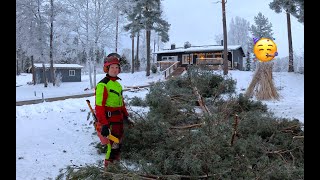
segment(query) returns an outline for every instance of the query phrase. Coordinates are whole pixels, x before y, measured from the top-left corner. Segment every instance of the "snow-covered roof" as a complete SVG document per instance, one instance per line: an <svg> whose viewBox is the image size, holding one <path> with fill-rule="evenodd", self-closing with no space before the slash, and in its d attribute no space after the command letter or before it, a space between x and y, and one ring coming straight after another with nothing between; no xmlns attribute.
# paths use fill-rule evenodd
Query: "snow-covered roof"
<svg viewBox="0 0 320 180"><path fill-rule="evenodd" d="M177 48L172 50L170 49L163 50L156 52L153 53L155 54L166 53L170 53L187 52L193 52L210 51L222 51L224 50L224 46L218 45L209 45L207 46L202 46L186 48ZM229 45L228 48L228 50L236 50L242 47L240 46L242 45Z"/></svg>
<svg viewBox="0 0 320 180"><path fill-rule="evenodd" d="M58 68L82 68L84 67L78 64L55 64L54 62L53 67ZM34 63L34 66L37 68L42 68L42 63ZM45 64L46 69L47 68L50 68L50 64Z"/></svg>

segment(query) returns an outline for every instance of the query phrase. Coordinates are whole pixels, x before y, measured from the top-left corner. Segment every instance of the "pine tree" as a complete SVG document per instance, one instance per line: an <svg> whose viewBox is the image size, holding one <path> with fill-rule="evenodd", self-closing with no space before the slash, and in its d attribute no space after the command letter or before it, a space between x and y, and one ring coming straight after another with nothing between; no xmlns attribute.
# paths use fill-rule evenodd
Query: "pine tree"
<svg viewBox="0 0 320 180"><path fill-rule="evenodd" d="M254 20L255 24L250 27L250 31L254 37L258 38L262 38L262 37L266 38L273 39L272 24L260 11L257 16L254 17Z"/></svg>
<svg viewBox="0 0 320 180"><path fill-rule="evenodd" d="M267 100L274 99L278 100L279 96L277 90L274 85L272 73L272 63L268 62L263 62L261 63L257 61L255 62L259 64L254 64L255 72L254 76L246 92L247 96L249 97L253 96L253 95L260 100ZM250 30L256 39L257 38L266 38L273 39L272 34L273 36L272 29L272 25L264 15L260 12L259 11L258 16L253 17L256 25L252 25Z"/></svg>
<svg viewBox="0 0 320 180"><path fill-rule="evenodd" d="M124 26L124 30L126 31L130 31L130 36L132 39L132 47L131 52L132 50L132 57L131 55L132 61L131 59L132 65L132 73L134 73L135 69L135 65L134 48L134 37L143 29L143 25L142 21L141 12L137 10L139 9L133 8L135 7L137 2L136 1L132 1L132 6L126 10L125 11L125 12L127 15L126 19L130 22ZM137 51L138 49L138 44L137 46ZM139 38L138 35L137 38Z"/></svg>
<svg viewBox="0 0 320 180"><path fill-rule="evenodd" d="M250 53L251 52L247 51L246 64L246 71L250 71L251 69L251 62Z"/></svg>
<svg viewBox="0 0 320 180"><path fill-rule="evenodd" d="M140 71L141 63L139 59L137 59L134 61L134 65L135 71ZM144 60L144 58L141 59Z"/></svg>
<svg viewBox="0 0 320 180"><path fill-rule="evenodd" d="M188 41L187 40L184 44L184 48L187 49L185 48L190 48L191 47L191 43Z"/></svg>
<svg viewBox="0 0 320 180"><path fill-rule="evenodd" d="M304 23L304 1L302 0L289 0L291 1L285 0L273 0L269 5L271 9L272 9L277 13L283 12L282 11L282 9L286 12L287 20L288 37L289 57L289 63L288 72L294 72L293 57L292 37L291 32L291 25L290 14L298 18L298 21Z"/></svg>
<svg viewBox="0 0 320 180"><path fill-rule="evenodd" d="M169 37L168 33L170 25L169 23L161 18L162 14L161 5L161 1L159 0L142 0L138 1L135 1L135 2L131 11L127 12L128 16L129 24L125 27L131 31L132 35L138 31L134 28L141 28L141 24L144 27L142 28L146 30L146 36L147 42L146 40L147 52L147 59L146 76L150 76L150 67L151 69L150 62L151 56L150 45L151 31L153 30L158 33L158 34L161 38L162 43L163 42L167 42L169 41Z"/></svg>
<svg viewBox="0 0 320 180"><path fill-rule="evenodd" d="M253 37L258 38L262 38L262 37L266 38L273 39L272 25L266 17L265 17L260 11L257 16L254 17L254 20L255 24L251 25L250 30L251 34L252 32ZM256 69L256 62L254 62L253 67L253 69ZM250 46L252 45L252 47L254 46L253 42Z"/></svg>
<svg viewBox="0 0 320 180"><path fill-rule="evenodd" d="M130 65L128 61L126 56L124 55L126 54L122 54L122 55L120 59L120 64L122 73L123 72L129 72L130 69Z"/></svg>
<svg viewBox="0 0 320 180"><path fill-rule="evenodd" d="M279 13L283 10L289 13L298 19L298 22L304 23L304 0L273 0L270 4L269 2L269 7L277 13Z"/></svg>

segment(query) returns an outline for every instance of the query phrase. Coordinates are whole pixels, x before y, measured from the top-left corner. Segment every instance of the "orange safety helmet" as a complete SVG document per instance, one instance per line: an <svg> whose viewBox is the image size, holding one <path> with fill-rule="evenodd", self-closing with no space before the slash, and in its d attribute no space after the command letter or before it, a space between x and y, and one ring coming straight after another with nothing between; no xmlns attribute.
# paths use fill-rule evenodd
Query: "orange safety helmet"
<svg viewBox="0 0 320 180"><path fill-rule="evenodd" d="M103 69L105 73L108 73L109 69L109 66L112 64L118 64L119 66L119 73L121 72L120 63L119 59L117 57L113 56L108 56L110 57L106 57L104 61L104 65Z"/></svg>

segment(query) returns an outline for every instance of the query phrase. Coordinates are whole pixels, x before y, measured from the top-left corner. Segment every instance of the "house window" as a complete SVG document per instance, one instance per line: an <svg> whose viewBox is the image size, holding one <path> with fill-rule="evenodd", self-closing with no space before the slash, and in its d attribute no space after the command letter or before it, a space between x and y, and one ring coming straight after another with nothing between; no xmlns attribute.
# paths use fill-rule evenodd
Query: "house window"
<svg viewBox="0 0 320 180"><path fill-rule="evenodd" d="M206 56L206 58L214 58L213 55L213 53L207 53Z"/></svg>
<svg viewBox="0 0 320 180"><path fill-rule="evenodd" d="M162 61L177 61L178 60L178 56L162 56L161 60L162 58Z"/></svg>
<svg viewBox="0 0 320 180"><path fill-rule="evenodd" d="M75 70L69 70L69 76L75 76Z"/></svg>
<svg viewBox="0 0 320 180"><path fill-rule="evenodd" d="M206 58L205 57L205 53L199 53L198 55L197 53L197 58L202 59Z"/></svg>
<svg viewBox="0 0 320 180"><path fill-rule="evenodd" d="M222 53L215 53L215 58L222 58Z"/></svg>
<svg viewBox="0 0 320 180"><path fill-rule="evenodd" d="M191 54L186 54L182 55L182 64L193 64L193 55Z"/></svg>

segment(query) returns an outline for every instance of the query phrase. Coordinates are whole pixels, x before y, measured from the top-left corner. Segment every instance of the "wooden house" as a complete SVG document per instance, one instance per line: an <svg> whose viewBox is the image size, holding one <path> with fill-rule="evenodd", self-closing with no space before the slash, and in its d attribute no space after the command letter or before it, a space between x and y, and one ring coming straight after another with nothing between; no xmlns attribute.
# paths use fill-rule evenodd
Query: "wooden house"
<svg viewBox="0 0 320 180"><path fill-rule="evenodd" d="M169 66L174 62L179 61L179 66L185 67L189 65L198 64L207 65L212 67L212 69L218 69L223 63L223 54L224 46L222 45L195 46L188 47L176 48L174 44L173 44L170 49L166 49L153 53L157 55L157 62L163 66L159 68L162 70ZM229 69L236 69L243 70L244 68L243 58L245 57L245 53L240 45L230 45L227 47L228 51L228 58L229 62L228 65Z"/></svg>
<svg viewBox="0 0 320 180"><path fill-rule="evenodd" d="M83 66L76 64L53 64L54 70L55 68L55 73L56 75L60 74L61 76L61 81L64 82L81 82L81 70L83 67ZM43 64L41 63L34 63L35 73L36 81L40 83L44 83L43 68ZM45 71L48 82L51 82L51 75L50 68L50 64L45 64Z"/></svg>

